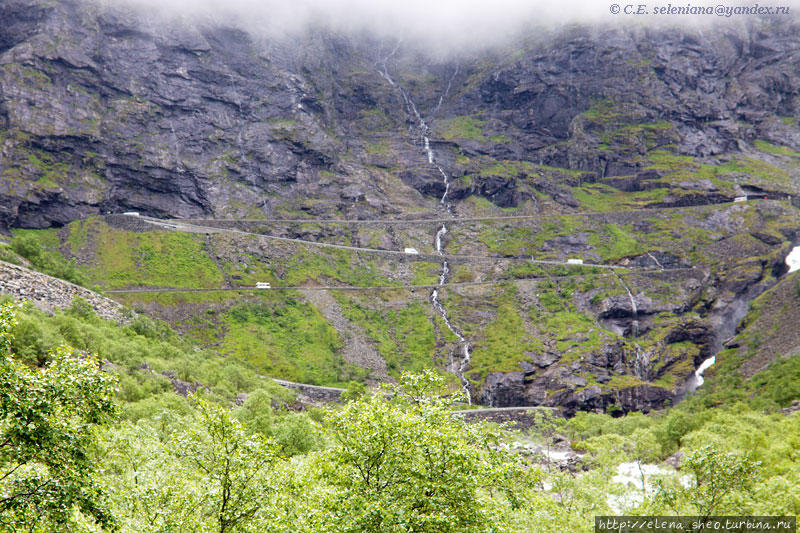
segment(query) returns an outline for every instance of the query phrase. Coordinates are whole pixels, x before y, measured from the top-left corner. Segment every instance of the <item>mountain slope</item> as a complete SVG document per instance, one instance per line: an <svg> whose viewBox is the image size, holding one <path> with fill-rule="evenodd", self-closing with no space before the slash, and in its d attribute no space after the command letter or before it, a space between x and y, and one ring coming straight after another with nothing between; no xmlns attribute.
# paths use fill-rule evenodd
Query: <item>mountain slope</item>
<svg viewBox="0 0 800 533"><path fill-rule="evenodd" d="M223 288L233 292L116 294L120 300L169 320L202 343L245 360L278 377L328 384L398 377L400 370L432 365L461 377L475 401L496 406L542 404L578 409L650 409L680 398L692 383L695 367L718 351L747 311L747 303L782 278L789 249L798 243L797 216L800 158L800 33L794 21L753 21L705 32L647 28L565 29L521 39L512 48L436 61L411 44L318 31L291 38L265 38L233 28L171 20L155 22L142 13L74 0L55 2L5 2L0 11L9 23L0 35L0 222L6 228L52 228L31 234L52 252L74 259L90 280L106 289ZM126 211L183 220L159 226L129 217L84 218ZM259 280L287 289L262 295L246 289ZM317 287L362 287L314 298ZM444 312L431 302L433 288Z"/></svg>

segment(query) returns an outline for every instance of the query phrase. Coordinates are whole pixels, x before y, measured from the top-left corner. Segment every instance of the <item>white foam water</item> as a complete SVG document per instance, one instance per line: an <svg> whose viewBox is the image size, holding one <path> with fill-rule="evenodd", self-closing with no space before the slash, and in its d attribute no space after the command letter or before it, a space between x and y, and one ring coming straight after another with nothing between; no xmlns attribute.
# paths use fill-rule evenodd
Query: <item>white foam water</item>
<svg viewBox="0 0 800 533"><path fill-rule="evenodd" d="M786 263L789 268L789 273L796 272L794 271L800 270L800 246L797 246L790 252L786 258Z"/></svg>

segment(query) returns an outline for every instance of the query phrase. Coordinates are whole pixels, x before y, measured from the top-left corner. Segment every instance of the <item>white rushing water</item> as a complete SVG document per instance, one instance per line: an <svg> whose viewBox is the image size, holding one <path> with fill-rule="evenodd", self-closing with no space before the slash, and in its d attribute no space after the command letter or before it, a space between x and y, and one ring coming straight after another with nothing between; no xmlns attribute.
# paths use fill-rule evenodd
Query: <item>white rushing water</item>
<svg viewBox="0 0 800 533"><path fill-rule="evenodd" d="M785 259L786 264L789 268L788 273L791 273L800 270L800 246L795 246ZM700 387L704 382L703 373L716 362L716 356L712 356L702 362L695 372L695 381L694 388Z"/></svg>
<svg viewBox="0 0 800 533"><path fill-rule="evenodd" d="M471 393L468 381L464 375L471 358L470 349L470 344L460 332L450 321L446 310L438 298L439 288L445 285L450 271L448 261L443 258L442 267L437 288L431 292L431 301L435 311L440 315L448 328L458 339L462 347L462 359L456 368L455 363L451 356L450 365L461 381L467 403L471 405ZM435 236L435 249L438 254L444 256L442 238L448 233L446 224L442 224ZM445 191L440 202L450 213L450 206L446 199L449 189L449 180L442 168L436 165L445 180ZM430 163L434 164L433 153L429 145L428 138L424 137L424 144Z"/></svg>
<svg viewBox="0 0 800 533"><path fill-rule="evenodd" d="M420 114L415 104L406 91L397 85L388 73L387 62L396 52L399 46L399 42L389 55L382 59L381 64L382 68L377 71L390 85L398 88L409 115L413 116L416 123L416 128L429 164L434 166L442 176L444 187L444 192L440 200L440 204L449 215L453 215L452 206L448 200L450 188L450 180L448 175L445 171L436 161L434 152L431 146L429 135L429 127ZM471 405L471 393L468 381L464 375L470 362L471 354L471 345L456 327L451 323L446 310L439 299L439 289L447 284L450 269L447 260L443 258L442 265L437 288L433 289L430 297L432 306L436 312L441 316L446 326L457 338L461 346L462 354L461 361L457 364L451 354L450 371L455 373L460 379L467 403ZM447 233L447 227L444 223L435 235L435 249L438 255L444 256L443 245L443 238ZM450 90L453 81L458 72L457 67L448 81L446 89L440 97L433 114L437 113Z"/></svg>
<svg viewBox="0 0 800 533"><path fill-rule="evenodd" d="M453 81L457 75L459 71L459 67L457 64L455 69L454 69L453 73L449 79L445 90L440 96L437 104L431 115L434 117L437 115L440 108L444 100L449 94Z"/></svg>
<svg viewBox="0 0 800 533"><path fill-rule="evenodd" d="M621 514L626 510L637 506L643 502L645 494L651 493L654 488L654 478L662 476L673 476L678 474L674 469L658 465L632 462L618 464L617 473L610 481L623 485L627 489L620 495L608 494L607 499L609 506L615 514ZM690 476L680 474L679 481L685 487L690 486Z"/></svg>
<svg viewBox="0 0 800 533"><path fill-rule="evenodd" d="M659 268L659 269L664 270L664 268L663 266L658 260L655 256L653 256L651 252L647 252L647 254L655 263Z"/></svg>
<svg viewBox="0 0 800 533"><path fill-rule="evenodd" d="M794 271L800 270L800 246L797 246L792 250L786 258L786 263L789 268L789 273L796 272Z"/></svg>
<svg viewBox="0 0 800 533"><path fill-rule="evenodd" d="M696 369L695 374L696 387L701 386L704 382L703 373L711 366L715 363L716 356L712 356L702 362L700 366Z"/></svg>
<svg viewBox="0 0 800 533"><path fill-rule="evenodd" d="M650 361L648 352L642 350L638 343L634 343L636 354L636 358L634 368L635 375L640 379L645 381L649 381L649 375Z"/></svg>

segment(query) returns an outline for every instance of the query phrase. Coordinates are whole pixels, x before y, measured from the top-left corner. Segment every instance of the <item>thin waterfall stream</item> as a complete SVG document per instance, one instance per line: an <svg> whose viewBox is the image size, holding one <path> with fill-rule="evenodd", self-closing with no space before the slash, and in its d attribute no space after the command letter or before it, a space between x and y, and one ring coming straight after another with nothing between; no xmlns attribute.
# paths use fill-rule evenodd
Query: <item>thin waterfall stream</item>
<svg viewBox="0 0 800 533"><path fill-rule="evenodd" d="M443 223L434 236L434 245L436 253L442 257L441 269L437 287L432 290L430 297L432 306L436 313L440 315L448 329L455 335L461 348L462 356L461 361L456 361L451 352L450 364L448 370L456 375L460 379L467 403L471 404L471 392L469 382L464 375L470 362L471 354L471 346L459 329L455 327L449 319L447 311L439 298L439 290L447 284L450 271L449 265L444 256L444 248L443 239L448 232L447 223ZM397 45L389 55L380 62L383 70L378 70L379 75L392 86L399 90L408 113L414 119L421 143L427 157L428 164L433 165L438 171L442 177L445 191L440 199L440 205L450 216L454 216L452 205L448 200L450 189L450 178L443 168L436 161L434 152L430 144L429 127L420 114L415 104L407 92L392 79L388 72L387 63L397 50ZM456 68L438 102L434 112L436 114L450 90L453 80L458 72Z"/></svg>
<svg viewBox="0 0 800 533"><path fill-rule="evenodd" d="M647 353L641 349L638 343L634 341L633 344L636 351L636 358L634 368L635 375L640 379L647 380L649 373L649 358ZM629 287L618 273L615 270L614 273L620 284L626 291L630 299L632 319L631 328L631 336L634 340L638 337L639 329L638 310L635 299Z"/></svg>
<svg viewBox="0 0 800 533"><path fill-rule="evenodd" d="M626 291L629 297L631 305L632 320L631 329L631 334L635 339L638 335L638 329L639 325L638 318L638 311L635 299L629 287L624 281L621 276L617 275L618 280L619 279L620 283Z"/></svg>

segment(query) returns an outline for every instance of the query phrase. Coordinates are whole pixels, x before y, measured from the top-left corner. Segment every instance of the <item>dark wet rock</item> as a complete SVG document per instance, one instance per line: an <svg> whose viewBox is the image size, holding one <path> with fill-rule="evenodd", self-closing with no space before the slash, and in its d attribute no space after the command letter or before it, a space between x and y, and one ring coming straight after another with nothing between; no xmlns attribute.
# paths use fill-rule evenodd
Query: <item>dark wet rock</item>
<svg viewBox="0 0 800 533"><path fill-rule="evenodd" d="M613 369L618 368L621 362L622 344L620 340L617 343L604 346L602 350L590 354L588 361L588 363L602 369Z"/></svg>
<svg viewBox="0 0 800 533"><path fill-rule="evenodd" d="M587 380L583 377L570 374L561 378L561 382L577 387L585 387L587 384Z"/></svg>
<svg viewBox="0 0 800 533"><path fill-rule="evenodd" d="M596 381L601 384L605 384L611 381L611 375L603 370L596 370L594 376Z"/></svg>
<svg viewBox="0 0 800 533"><path fill-rule="evenodd" d="M210 391L208 387L200 382L195 382L193 383L184 381L176 377L175 373L172 371L165 371L160 373L167 378L171 383L175 393L185 397L196 392L198 389L203 389Z"/></svg>
<svg viewBox="0 0 800 533"><path fill-rule="evenodd" d="M677 186L682 189L689 190L699 190L707 192L715 192L719 189L708 179L703 180L693 181L683 181L678 183Z"/></svg>
<svg viewBox="0 0 800 533"><path fill-rule="evenodd" d="M688 194L671 194L664 197L661 201L651 203L646 207L655 208L671 208L692 206L701 205L711 205L733 201L732 197L716 193L703 194L697 193L690 193Z"/></svg>
<svg viewBox="0 0 800 533"><path fill-rule="evenodd" d="M386 214L397 201L420 194L438 199L444 191L442 177L426 161L399 93L373 71L377 41L319 32L294 42L278 39L263 41L235 28L171 21L163 28L135 9L120 10L74 0L55 2L11 0L0 5L0 102L0 130L4 130L0 168L21 179L0 184L0 226L42 227L64 224L80 216L134 210L161 217L237 216L255 209L265 214L313 198L313 214L371 210L374 216ZM796 50L798 31L789 24L776 24L767 31L733 24L710 37L678 30L569 28L546 43L530 42L516 60L493 65L484 58L463 61L453 83L465 88L438 108L437 120L480 114L484 139L430 137L440 162L455 176L471 176L451 185L454 200L479 195L504 208L522 205L538 192L566 209L581 207L567 187L598 180L625 191L647 191L663 176L659 170L641 168L640 157L659 147L678 147L678 151L695 157L738 151L756 138L797 145L800 135L777 117L797 116L795 95L800 87ZM436 64L411 50L390 69L433 73L431 83L416 80L407 87L424 116L437 104L442 82L455 71L450 64ZM653 206L683 206L727 200L706 180L683 180L676 191ZM571 171L553 180L556 170L528 175L522 169L490 171L485 165L456 162L457 156L533 161ZM364 178L373 168L389 173L407 186L388 189ZM600 101L611 105L610 115L584 113ZM40 179L56 170L63 176L56 184ZM36 150L43 165L31 164L27 154ZM652 125L647 128L618 129L624 123ZM755 50L764 56L753 62Z"/></svg>
<svg viewBox="0 0 800 533"><path fill-rule="evenodd" d="M597 399L602 395L602 388L596 385L592 385L581 392L583 400L586 402L592 402Z"/></svg>
<svg viewBox="0 0 800 533"><path fill-rule="evenodd" d="M525 355L528 355L536 366L540 368L545 368L551 365L560 359L560 354L550 352L538 353L535 354L530 352L526 352Z"/></svg>
<svg viewBox="0 0 800 533"><path fill-rule="evenodd" d="M516 207L531 196L526 195L517 189L515 180L506 178L499 176L489 176L481 179L477 186L474 190L480 195L488 199L500 207Z"/></svg>
<svg viewBox="0 0 800 533"><path fill-rule="evenodd" d="M549 182L537 181L533 183L533 188L552 197L555 202L564 206L575 208L580 206L580 202L577 201L569 191Z"/></svg>
<svg viewBox="0 0 800 533"><path fill-rule="evenodd" d="M707 358L711 356L711 352L716 341L716 335L712 328L706 323L698 320L692 320L681 324L670 331L664 339L664 344L668 345L688 341L699 347L699 354L694 362L696 366Z"/></svg>
<svg viewBox="0 0 800 533"><path fill-rule="evenodd" d="M765 244L769 246L777 246L783 242L783 238L779 236L773 234L762 232L754 232L750 234L755 238L761 241Z"/></svg>
<svg viewBox="0 0 800 533"><path fill-rule="evenodd" d="M540 388L526 386L526 372L511 372L509 373L490 373L487 377L481 396L481 403L495 407L506 407L520 405L542 405L546 397L546 391Z"/></svg>
<svg viewBox="0 0 800 533"><path fill-rule="evenodd" d="M611 395L614 401L624 412L628 412L638 410L645 412L662 407L666 402L672 398L673 392L666 388L652 385L642 385L633 387L620 389L616 391Z"/></svg>
<svg viewBox="0 0 800 533"><path fill-rule="evenodd" d="M652 314L663 309L656 305L648 295L641 293L631 297L624 295L609 297L602 300L599 315L600 319L629 317Z"/></svg>
<svg viewBox="0 0 800 533"><path fill-rule="evenodd" d="M786 415L792 415L795 413L800 412L800 400L794 400L789 407L782 409L781 412Z"/></svg>
<svg viewBox="0 0 800 533"><path fill-rule="evenodd" d="M628 176L612 178L605 178L601 182L626 192L636 192L649 190L660 187L662 185L654 181L662 177L661 172L654 170L648 170L640 172L633 176Z"/></svg>
<svg viewBox="0 0 800 533"><path fill-rule="evenodd" d="M566 254L569 254L581 252L591 247L588 243L589 233L575 233L577 234L561 235L549 240L545 241L542 247L543 250L552 251L550 250L560 251Z"/></svg>
<svg viewBox="0 0 800 533"><path fill-rule="evenodd" d="M764 265L762 261L758 260L751 260L737 265L726 273L722 287L723 288L735 294L741 294L747 290L760 280L762 279L764 272Z"/></svg>
<svg viewBox="0 0 800 533"><path fill-rule="evenodd" d="M667 465L671 466L677 470L681 468L685 454L681 451L676 452L666 459L664 461Z"/></svg>
<svg viewBox="0 0 800 533"><path fill-rule="evenodd" d="M620 263L627 267L631 267L655 269L665 269L686 268L692 266L689 262L673 254L656 250L639 256L633 257Z"/></svg>
<svg viewBox="0 0 800 533"><path fill-rule="evenodd" d="M462 200L473 195L485 197L499 207L516 207L525 201L531 198L531 194L522 190L518 187L516 178L492 175L472 177L472 182L468 184L462 181L456 180L451 184L450 195L454 200ZM421 192L428 194L431 187L420 180L407 178L403 180L410 184L416 184L415 188ZM441 174L438 176L442 194L444 191ZM454 172L452 176L457 179L458 173Z"/></svg>
<svg viewBox="0 0 800 533"><path fill-rule="evenodd" d="M441 175L434 174L435 171L405 171L400 174L401 180L407 185L423 194L438 197L443 195L445 188Z"/></svg>
<svg viewBox="0 0 800 533"><path fill-rule="evenodd" d="M647 384L638 386L622 388L607 388L601 385L587 385L587 379L574 374L572 370L562 367L551 367L545 371L534 375L523 372L497 373L490 373L479 393L478 398L483 404L495 407L510 407L518 405L561 407L565 415L570 416L579 411L606 410L612 406L625 412L640 410L647 411L661 407L673 397L673 392L665 388Z"/></svg>

